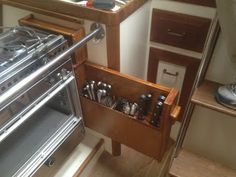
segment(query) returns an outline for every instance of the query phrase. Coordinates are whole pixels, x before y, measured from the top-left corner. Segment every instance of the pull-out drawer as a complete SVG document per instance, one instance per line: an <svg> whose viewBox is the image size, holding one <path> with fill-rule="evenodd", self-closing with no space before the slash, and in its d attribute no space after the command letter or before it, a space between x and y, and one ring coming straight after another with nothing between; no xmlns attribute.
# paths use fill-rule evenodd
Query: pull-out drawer
<svg viewBox="0 0 236 177"><path fill-rule="evenodd" d="M112 95L116 95L118 97L122 97L134 102L138 100L140 95L146 93L152 93L153 97L151 105L150 112L143 121L135 119L132 117L123 113L90 100L82 96L80 97L85 125L90 128L122 144L124 144L138 151L155 158L156 159L161 160L170 142L170 132L174 119L178 117L180 109L176 104L178 95L178 92L174 89L172 89L141 80L133 77L128 76L112 70L99 66L87 63L83 66L76 68L76 76L78 83L82 83L86 80L102 81L112 85ZM153 110L157 99L161 94L167 97L164 103L163 110L161 116L160 127L155 127L149 123L152 115L151 111ZM78 86L80 89L83 84L79 84ZM86 76L83 78L80 76Z"/></svg>
<svg viewBox="0 0 236 177"><path fill-rule="evenodd" d="M157 9L153 9L152 17L151 34L150 39L152 42L156 42L175 46L177 47L195 51L198 52L202 52L208 32L211 21L212 20L204 18L193 16L172 12Z"/></svg>

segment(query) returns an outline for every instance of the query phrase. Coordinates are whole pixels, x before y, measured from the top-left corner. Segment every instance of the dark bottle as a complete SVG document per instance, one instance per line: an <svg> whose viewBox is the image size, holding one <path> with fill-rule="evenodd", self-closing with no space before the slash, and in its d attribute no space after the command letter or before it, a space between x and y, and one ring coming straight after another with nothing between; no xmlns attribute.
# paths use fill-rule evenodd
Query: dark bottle
<svg viewBox="0 0 236 177"><path fill-rule="evenodd" d="M150 122L150 124L152 124L154 126L158 127L160 124L160 117L162 112L163 106L163 102L159 101L158 101L154 110L152 118Z"/></svg>
<svg viewBox="0 0 236 177"><path fill-rule="evenodd" d="M164 102L166 98L166 96L162 95L161 94L158 98L158 101L160 101L164 103Z"/></svg>
<svg viewBox="0 0 236 177"><path fill-rule="evenodd" d="M140 120L144 120L144 118L148 113L149 108L152 100L152 95L150 94L144 95L146 94L142 94L139 99L138 106L138 114L137 118Z"/></svg>

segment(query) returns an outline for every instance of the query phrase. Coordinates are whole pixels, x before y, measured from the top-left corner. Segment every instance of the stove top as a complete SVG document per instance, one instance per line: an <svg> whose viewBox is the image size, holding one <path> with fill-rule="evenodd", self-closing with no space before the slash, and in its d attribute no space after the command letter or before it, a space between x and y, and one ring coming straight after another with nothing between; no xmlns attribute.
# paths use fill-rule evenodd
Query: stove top
<svg viewBox="0 0 236 177"><path fill-rule="evenodd" d="M20 59L21 59L30 53L40 45L42 45L48 42L51 38L56 37L52 35L44 33L35 29L30 28L20 26L22 27L16 27L11 29L0 35L0 72L9 67L15 63Z"/></svg>
<svg viewBox="0 0 236 177"><path fill-rule="evenodd" d="M54 53L55 56L58 51L63 51L57 46L65 45L66 41L63 36L59 35L52 34L44 31L29 27L23 26L16 26L18 27L11 28L0 35L0 95L9 88L8 85L12 86L25 77L47 62L50 53Z"/></svg>

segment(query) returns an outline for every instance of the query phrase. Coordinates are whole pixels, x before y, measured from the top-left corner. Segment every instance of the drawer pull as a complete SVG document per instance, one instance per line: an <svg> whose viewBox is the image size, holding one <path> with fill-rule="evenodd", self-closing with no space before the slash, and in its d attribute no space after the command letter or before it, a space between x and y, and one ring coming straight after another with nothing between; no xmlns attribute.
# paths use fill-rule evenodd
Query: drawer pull
<svg viewBox="0 0 236 177"><path fill-rule="evenodd" d="M175 32L170 29L168 29L167 32L168 34L174 36L182 38L187 34L185 32L181 33L179 33Z"/></svg>
<svg viewBox="0 0 236 177"><path fill-rule="evenodd" d="M179 74L178 72L174 73L168 72L166 68L165 70L164 68L163 73L171 76L177 77Z"/></svg>
<svg viewBox="0 0 236 177"><path fill-rule="evenodd" d="M175 106L170 115L170 117L171 117L173 121L177 121L179 118L181 110L181 107L179 106Z"/></svg>

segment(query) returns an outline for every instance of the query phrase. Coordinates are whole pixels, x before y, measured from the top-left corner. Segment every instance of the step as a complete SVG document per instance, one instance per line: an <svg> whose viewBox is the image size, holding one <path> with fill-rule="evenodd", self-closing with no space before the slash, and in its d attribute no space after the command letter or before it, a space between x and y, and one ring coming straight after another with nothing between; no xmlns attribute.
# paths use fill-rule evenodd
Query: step
<svg viewBox="0 0 236 177"><path fill-rule="evenodd" d="M186 150L182 149L177 158L175 158L169 172L170 177L236 177L236 170L231 169L216 162L214 162L210 160Z"/></svg>

